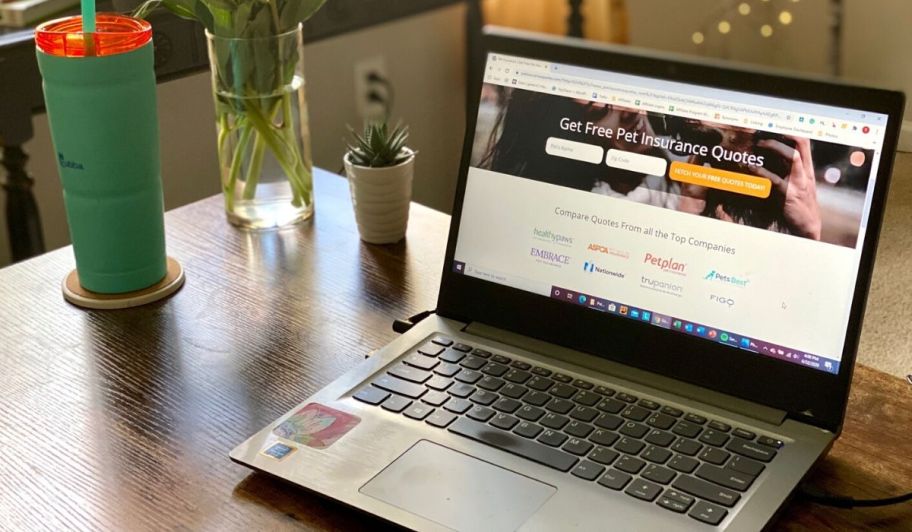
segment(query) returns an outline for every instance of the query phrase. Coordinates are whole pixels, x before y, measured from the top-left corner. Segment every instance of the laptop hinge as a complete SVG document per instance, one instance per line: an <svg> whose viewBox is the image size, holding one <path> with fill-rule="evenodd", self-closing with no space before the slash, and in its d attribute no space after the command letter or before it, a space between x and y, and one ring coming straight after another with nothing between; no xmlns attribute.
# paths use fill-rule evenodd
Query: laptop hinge
<svg viewBox="0 0 912 532"><path fill-rule="evenodd" d="M782 425L788 414L784 411L714 391L668 377L635 368L588 354L476 322L471 322L464 328L465 332L549 357L561 361L583 367L696 401L752 418L769 424Z"/></svg>

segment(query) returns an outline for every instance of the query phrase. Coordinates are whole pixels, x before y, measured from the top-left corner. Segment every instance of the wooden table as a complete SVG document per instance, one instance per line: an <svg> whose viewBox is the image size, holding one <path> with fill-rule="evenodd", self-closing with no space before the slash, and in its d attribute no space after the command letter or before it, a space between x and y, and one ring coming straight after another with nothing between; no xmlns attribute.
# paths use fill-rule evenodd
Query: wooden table
<svg viewBox="0 0 912 532"><path fill-rule="evenodd" d="M393 338L391 321L435 306L449 217L415 204L406 242L390 247L367 246L358 240L344 181L324 172L317 172L315 221L295 230L251 235L234 230L224 220L221 198L215 196L167 214L169 253L181 260L187 272L187 285L169 301L133 310L87 313L63 302L59 282L74 265L69 247L0 270L0 529L280 529L306 527L324 529L377 528L377 521L267 476L254 473L227 460L231 448ZM912 488L912 414L909 386L897 378L859 366L844 435L810 478L833 492L865 496L884 496ZM912 506L847 512L796 502L787 507L778 526L794 529L896 527L912 524Z"/></svg>

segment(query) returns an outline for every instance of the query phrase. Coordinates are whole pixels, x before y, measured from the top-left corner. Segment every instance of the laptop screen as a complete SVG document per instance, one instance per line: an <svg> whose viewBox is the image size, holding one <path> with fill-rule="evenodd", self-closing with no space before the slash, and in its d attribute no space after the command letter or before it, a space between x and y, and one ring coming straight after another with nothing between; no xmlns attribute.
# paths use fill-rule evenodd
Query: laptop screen
<svg viewBox="0 0 912 532"><path fill-rule="evenodd" d="M839 372L875 179L887 122L887 115L492 53L488 55L455 251L451 271L630 320L834 374Z"/></svg>

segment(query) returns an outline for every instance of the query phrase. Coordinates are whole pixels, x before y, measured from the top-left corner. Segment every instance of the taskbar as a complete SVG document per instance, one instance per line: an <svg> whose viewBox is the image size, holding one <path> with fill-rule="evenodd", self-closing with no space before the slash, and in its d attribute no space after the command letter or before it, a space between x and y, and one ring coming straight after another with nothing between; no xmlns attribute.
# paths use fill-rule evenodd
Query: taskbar
<svg viewBox="0 0 912 532"><path fill-rule="evenodd" d="M653 325L662 328L702 338L770 357L834 374L839 373L839 362L834 360L737 334L714 327L654 312L650 310L631 306L620 302L607 300L596 296L552 285L550 296L555 299Z"/></svg>

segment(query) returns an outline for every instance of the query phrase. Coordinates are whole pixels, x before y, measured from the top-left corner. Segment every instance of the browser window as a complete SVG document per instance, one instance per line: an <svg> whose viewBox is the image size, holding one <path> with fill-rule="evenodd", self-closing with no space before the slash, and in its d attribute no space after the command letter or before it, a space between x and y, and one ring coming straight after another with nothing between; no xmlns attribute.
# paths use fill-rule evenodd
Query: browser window
<svg viewBox="0 0 912 532"><path fill-rule="evenodd" d="M496 54L488 56L452 271L629 319L831 373L838 374L874 183L887 119L885 115Z"/></svg>

